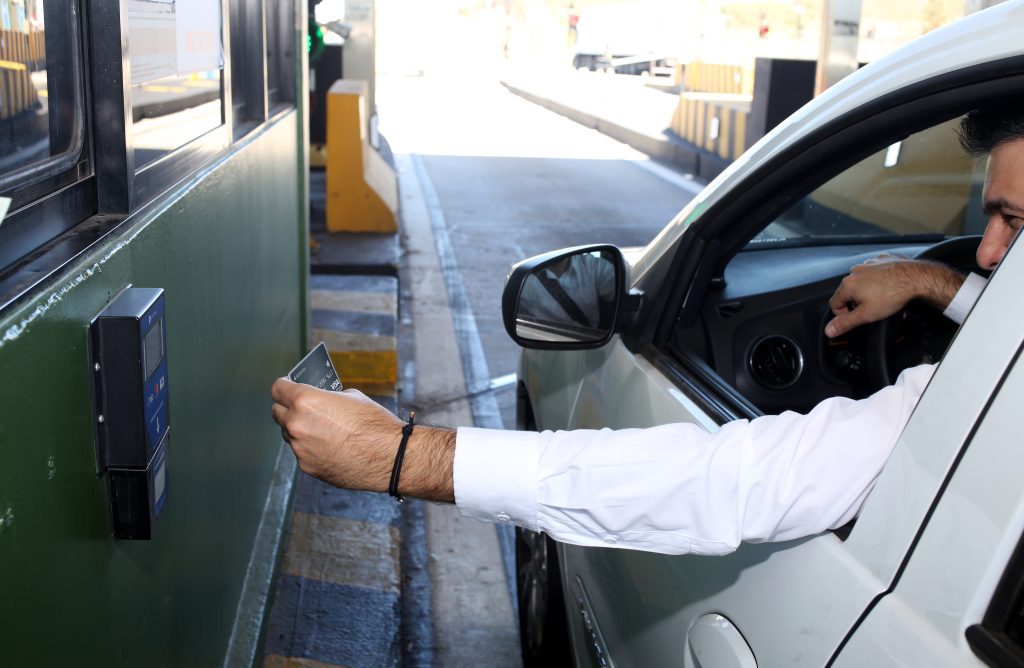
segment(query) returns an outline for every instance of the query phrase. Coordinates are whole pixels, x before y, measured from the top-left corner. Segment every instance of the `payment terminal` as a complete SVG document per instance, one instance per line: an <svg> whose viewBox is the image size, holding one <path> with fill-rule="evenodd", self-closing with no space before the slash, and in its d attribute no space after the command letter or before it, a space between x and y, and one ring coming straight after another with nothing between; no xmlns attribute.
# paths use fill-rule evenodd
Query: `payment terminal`
<svg viewBox="0 0 1024 668"><path fill-rule="evenodd" d="M116 296L92 321L90 327L90 363L94 381L96 447L98 472L108 475L114 537L124 539L151 539L155 524L167 499L167 460L169 436L169 388L167 370L165 309L162 289L129 287Z"/></svg>

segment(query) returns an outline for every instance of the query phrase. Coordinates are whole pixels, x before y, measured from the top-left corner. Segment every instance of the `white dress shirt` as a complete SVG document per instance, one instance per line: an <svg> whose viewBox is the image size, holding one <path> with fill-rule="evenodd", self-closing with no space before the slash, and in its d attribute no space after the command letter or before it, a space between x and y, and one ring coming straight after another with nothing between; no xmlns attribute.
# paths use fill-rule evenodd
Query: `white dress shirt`
<svg viewBox="0 0 1024 668"><path fill-rule="evenodd" d="M785 541L837 528L856 517L935 369L931 364L905 370L894 384L861 401L835 397L821 402L806 415L791 413L730 422L711 434L695 424L681 423L643 429L522 432L461 428L457 432L454 471L456 504L463 515L490 522L508 522L547 534L561 542L590 546L608 546L674 554L726 554L743 542ZM971 273L944 314L962 324L987 282Z"/></svg>
<svg viewBox="0 0 1024 668"><path fill-rule="evenodd" d="M457 433L454 468L455 500L462 514L487 521L509 522L545 533L560 541L579 545L620 547L673 554L723 554L733 551L742 542L782 541L818 533L841 526L856 516L932 374L934 366L922 365L903 372L895 384L859 401L838 397L824 400L805 416L793 412L728 423L712 434L689 422L642 429L565 431L536 433L462 428Z"/></svg>
<svg viewBox="0 0 1024 668"><path fill-rule="evenodd" d="M962 324L987 284L987 280L979 275L970 273L950 303L942 314L957 323Z"/></svg>

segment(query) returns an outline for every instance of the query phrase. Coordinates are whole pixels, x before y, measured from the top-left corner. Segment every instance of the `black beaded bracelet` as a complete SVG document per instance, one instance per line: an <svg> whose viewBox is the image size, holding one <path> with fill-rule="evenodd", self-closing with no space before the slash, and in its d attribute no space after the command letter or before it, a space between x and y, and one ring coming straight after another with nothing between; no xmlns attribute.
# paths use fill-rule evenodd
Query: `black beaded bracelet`
<svg viewBox="0 0 1024 668"><path fill-rule="evenodd" d="M407 423L402 429L402 437L395 458L392 470L391 475L388 493L400 503L404 501L404 497L398 493L399 478L406 448L414 427L415 412L410 411Z"/></svg>

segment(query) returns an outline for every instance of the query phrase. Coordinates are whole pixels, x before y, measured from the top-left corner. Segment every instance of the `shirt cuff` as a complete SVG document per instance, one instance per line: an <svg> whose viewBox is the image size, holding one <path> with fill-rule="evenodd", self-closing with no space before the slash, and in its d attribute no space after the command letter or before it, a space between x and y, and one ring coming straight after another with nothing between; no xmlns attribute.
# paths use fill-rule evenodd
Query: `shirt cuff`
<svg viewBox="0 0 1024 668"><path fill-rule="evenodd" d="M457 432L453 471L456 504L461 514L475 519L492 522L513 523L533 530L537 529L537 478L540 435L536 433L469 428L459 428Z"/></svg>
<svg viewBox="0 0 1024 668"><path fill-rule="evenodd" d="M986 279L974 273L970 273L948 306L942 314L958 324L962 324L973 307L981 293L987 283Z"/></svg>

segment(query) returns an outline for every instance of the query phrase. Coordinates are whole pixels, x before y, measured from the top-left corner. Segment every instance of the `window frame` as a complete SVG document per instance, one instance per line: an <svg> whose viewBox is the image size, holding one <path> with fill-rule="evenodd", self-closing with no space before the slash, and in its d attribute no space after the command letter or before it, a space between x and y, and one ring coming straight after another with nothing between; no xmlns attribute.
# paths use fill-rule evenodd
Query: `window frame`
<svg viewBox="0 0 1024 668"><path fill-rule="evenodd" d="M49 192L42 188L33 201L12 212L0 223L0 312L22 301L35 289L161 195L228 152L236 140L296 108L297 65L289 60L282 69L289 87L273 109L269 108L266 87L266 3L276 0L221 0L221 31L224 62L221 71L221 125L136 171L133 157L131 84L129 74L127 4L124 0L71 0L75 9L80 74L82 150L75 174L78 180ZM246 16L243 29L247 55L235 69L230 40L233 26L231 8L237 2L255 10ZM279 0L281 15L289 18L281 28L282 38L294 41L293 50L302 47L295 36L304 9L297 0ZM244 117L234 113L232 76L244 76L247 85L258 82L257 94L246 96Z"/></svg>
<svg viewBox="0 0 1024 668"><path fill-rule="evenodd" d="M289 36L294 34L298 16L293 2L300 2L304 0L264 0L264 12L265 38L263 51L265 63L265 89L267 100L268 113L273 116L285 108L295 105L296 72L293 66L299 49L305 49L305 44L296 43L291 46L295 51L290 59L285 57L287 50L282 46L289 41ZM276 70L277 84L271 89L271 73ZM278 47L273 59L268 49L271 45Z"/></svg>
<svg viewBox="0 0 1024 668"><path fill-rule="evenodd" d="M264 0L229 0L230 61L231 65L233 138L237 140L268 119L268 99L266 85L267 77L265 7ZM262 58L244 57L253 53L264 54Z"/></svg>
<svg viewBox="0 0 1024 668"><path fill-rule="evenodd" d="M229 147L232 141L232 110L230 59L229 15L228 0L219 0L221 11L220 31L223 61L221 68L221 124L139 168L135 166L132 91L129 69L129 56L122 60L120 82L112 82L112 89L118 84L124 103L124 118L116 127L96 124L97 135L105 134L103 145L113 146L120 167L123 161L124 181L120 190L116 183L106 182L107 192L116 195L116 210L107 210L101 207L100 214L126 214L143 206L210 161ZM115 41L129 54L127 4L121 0L118 24L108 23L101 29L102 22L93 28L102 34L97 36L98 41L107 41L98 47L109 55Z"/></svg>
<svg viewBox="0 0 1024 668"><path fill-rule="evenodd" d="M10 211L0 225L0 276L16 265L20 261L96 212L95 197L92 192L91 147L86 129L90 114L86 91L87 80L86 51L87 42L78 0L70 0L71 49L70 76L73 80L76 114L70 133L70 144L67 151L0 176L0 192L12 199ZM59 21L53 26L61 26Z"/></svg>
<svg viewBox="0 0 1024 668"><path fill-rule="evenodd" d="M22 205L28 205L46 195L59 189L68 183L55 184L62 174L73 168L78 172L77 163L87 148L85 138L85 114L83 37L80 23L77 19L77 0L68 0L67 4L71 9L71 16L67 18L73 28L69 36L53 37L49 27L61 31L65 26L58 20L47 27L46 33L51 36L50 42L61 44L71 43L71 72L74 104L76 112L70 133L70 143L67 149L42 161L24 166L6 174L0 174L0 191L9 197L16 188L22 197ZM50 81L50 63L48 58L47 75ZM66 66L62 60L59 66Z"/></svg>

